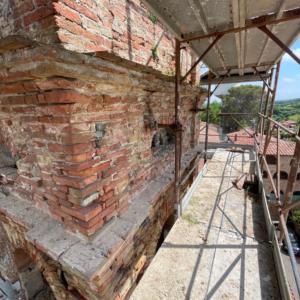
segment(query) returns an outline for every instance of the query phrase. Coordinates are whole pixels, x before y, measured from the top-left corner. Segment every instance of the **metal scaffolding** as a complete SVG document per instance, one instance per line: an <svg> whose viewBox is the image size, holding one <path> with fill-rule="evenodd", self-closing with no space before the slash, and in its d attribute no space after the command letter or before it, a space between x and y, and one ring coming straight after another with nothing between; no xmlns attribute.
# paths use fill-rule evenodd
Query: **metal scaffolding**
<svg viewBox="0 0 300 300"><path fill-rule="evenodd" d="M265 167L268 173L278 204L280 230L279 243L284 238L287 244L298 292L300 295L300 277L297 268L297 264L288 233L286 223L290 209L300 206L300 201L292 202L292 196L298 168L300 160L300 131L294 132L284 126L272 118L277 88L280 69L280 60L276 65L272 67L267 77L263 76L257 71L258 65L252 65L251 67L263 83L263 89L260 102L259 111L256 115L257 119L257 124L255 134L252 134L244 127L245 132L254 139L255 152L259 154L261 168ZM267 35L271 40L294 59L300 65L300 60L284 43L265 26L288 21L296 18L300 18L300 8L295 10L283 12L280 19L269 16L258 17L254 20L248 21L244 27L234 28L202 35L194 34L188 37L183 36L181 40L176 39L175 62L176 75L175 76L175 124L176 132L175 155L175 199L179 209L178 215L181 214L180 196L181 180L180 176L181 172L182 132L182 127L179 116L180 108L180 85L191 73L221 38L230 33L235 33L245 31L251 28L256 28ZM284 131L294 138L296 142L295 152L292 160L285 195L283 202L280 199L280 161L279 140L281 131ZM180 58L181 45L197 40L207 39L212 37L214 39L185 75L181 77ZM207 83L208 87L206 114L206 127L204 151L206 161L207 157L210 101L210 98L213 93L226 77L230 77L230 68L228 68L225 75L220 76L216 88L211 92L212 77L209 71ZM277 176L275 183L273 179L266 159L267 150L274 132L276 130L277 144ZM243 127L234 116L237 114L224 113L219 115L230 117L241 127Z"/></svg>

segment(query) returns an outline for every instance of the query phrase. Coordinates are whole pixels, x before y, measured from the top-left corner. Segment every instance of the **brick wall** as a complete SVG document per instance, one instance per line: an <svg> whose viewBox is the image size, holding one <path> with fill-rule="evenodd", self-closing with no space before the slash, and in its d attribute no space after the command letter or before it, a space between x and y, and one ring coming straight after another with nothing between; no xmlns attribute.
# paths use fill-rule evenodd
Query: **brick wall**
<svg viewBox="0 0 300 300"><path fill-rule="evenodd" d="M77 3L71 0L61 0L54 4L57 12L56 23L59 28L58 33L59 38L66 48L74 51L85 52L102 51L112 53L129 60L145 65L151 66L162 71L166 74L174 75L174 38L167 32L154 15L149 12L139 0L99 0L95 1L87 0ZM184 72L191 63L191 56L187 51L182 51L183 70Z"/></svg>
<svg viewBox="0 0 300 300"><path fill-rule="evenodd" d="M48 0L5 0L0 2L0 38L15 34L19 34L29 36L36 39L49 42L52 41L57 40L56 33L54 15L55 11L54 10L52 1Z"/></svg>
<svg viewBox="0 0 300 300"><path fill-rule="evenodd" d="M157 155L151 149L153 137L161 124L171 125L174 121L174 86L172 80L148 69L142 70L139 66L134 69L129 65L121 66L96 57L69 52L53 46L38 46L4 54L2 67L9 71L1 74L2 82L0 86L1 136L6 146L21 159L17 160L18 174L14 188L20 195L36 202L38 206L44 209L63 222L71 229L88 235L92 234L113 216L127 209L128 201L132 195L163 171L164 167L174 160L174 145L166 148ZM200 89L183 86L181 119L184 126L183 137L184 152L197 143L198 118L192 110L201 95Z"/></svg>
<svg viewBox="0 0 300 300"><path fill-rule="evenodd" d="M150 66L168 75L174 75L174 39L159 22L142 4L140 0L85 0L81 1L69 0L12 0L0 2L0 38L15 34L27 36L36 40L51 43L60 43L67 49L77 52L101 52L103 56L114 55L143 65ZM184 74L194 59L189 51L182 50L182 71Z"/></svg>

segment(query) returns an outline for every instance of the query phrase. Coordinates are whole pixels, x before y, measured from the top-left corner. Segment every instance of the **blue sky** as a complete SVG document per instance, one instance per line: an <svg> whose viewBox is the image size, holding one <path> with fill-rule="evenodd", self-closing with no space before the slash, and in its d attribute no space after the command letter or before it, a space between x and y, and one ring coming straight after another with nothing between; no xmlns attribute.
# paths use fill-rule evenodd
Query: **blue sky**
<svg viewBox="0 0 300 300"><path fill-rule="evenodd" d="M296 98L300 98L300 65L296 62L287 54L285 54L282 60L277 91L276 97L276 101L281 100L287 100ZM291 47L292 51L300 58L300 37ZM221 94L233 85L225 84L220 86L216 92L216 94ZM236 85L248 84L261 85L261 83L257 82L251 83L241 83ZM213 96L213 100L218 101L218 98L214 97Z"/></svg>
<svg viewBox="0 0 300 300"><path fill-rule="evenodd" d="M300 90L299 86L300 80L300 65L292 59L289 55L285 54L282 61L279 80L276 100L283 100L296 98L300 98ZM300 58L300 39L298 39L292 47L293 52Z"/></svg>

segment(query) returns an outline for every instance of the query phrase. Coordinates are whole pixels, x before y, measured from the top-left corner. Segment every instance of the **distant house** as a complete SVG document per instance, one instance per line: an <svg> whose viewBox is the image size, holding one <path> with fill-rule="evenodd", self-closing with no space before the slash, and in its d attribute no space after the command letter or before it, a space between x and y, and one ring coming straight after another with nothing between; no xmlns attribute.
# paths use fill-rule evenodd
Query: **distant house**
<svg viewBox="0 0 300 300"><path fill-rule="evenodd" d="M288 128L292 130L294 130L296 128L297 124L297 122L292 120L288 120L280 123L283 123L281 124Z"/></svg>
<svg viewBox="0 0 300 300"><path fill-rule="evenodd" d="M280 138L279 142L280 164L280 193L283 198L286 187L289 172L290 168L290 162L293 156L295 149L296 142L287 141ZM276 171L277 163L277 139L274 137L272 137L266 153L266 158L270 171L271 175L276 182L277 175ZM243 130L238 131L227 134L229 142L236 144L245 145L254 145L254 138L247 133ZM269 179L269 175L265 167L263 173L264 184L266 192L271 200L275 198L273 189L271 183ZM295 187L294 199L300 199L300 170L299 170ZM265 136L263 136L260 154L262 154L264 147L265 140ZM248 127L247 131L252 135L254 134L254 130ZM261 141L261 136L258 136L258 140Z"/></svg>

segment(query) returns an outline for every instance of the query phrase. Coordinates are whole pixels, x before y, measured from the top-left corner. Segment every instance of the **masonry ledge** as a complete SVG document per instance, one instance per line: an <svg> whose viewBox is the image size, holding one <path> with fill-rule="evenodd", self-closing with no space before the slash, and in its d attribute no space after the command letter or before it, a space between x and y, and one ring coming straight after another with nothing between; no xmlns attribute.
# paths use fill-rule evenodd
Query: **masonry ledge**
<svg viewBox="0 0 300 300"><path fill-rule="evenodd" d="M145 66L119 57L114 55L100 52L88 53L78 53L65 49L60 45L55 44L51 45L34 41L28 38L21 36L10 36L0 39L0 66L4 71L0 78L3 83L14 82L21 80L40 80L51 77L63 77L72 79L76 79L102 85L97 88L96 94L98 95L101 90L104 94L107 89L111 91L106 85L116 86L123 89L128 86L128 93L147 91L174 92L174 76L165 75L149 66ZM193 86L184 82L181 86L181 92L182 96L187 96L193 94L204 94L206 91L198 86ZM160 90L156 88L163 83L163 85Z"/></svg>
<svg viewBox="0 0 300 300"><path fill-rule="evenodd" d="M19 225L23 229L26 240L34 245L48 256L61 264L63 268L72 273L87 281L92 281L95 276L99 276L106 271L106 267L122 250L127 241L131 239L147 219L153 213L152 209L161 196L174 182L174 165L170 164L166 169L164 173L153 180L141 191L134 196L129 202L129 207L127 211L120 216L113 219L89 239L78 234L72 233L66 230L62 223L53 219L44 212L36 207L33 203L12 195L6 196L0 192L0 214L4 215L7 219ZM189 167L194 158L202 150L197 147L186 152L182 158L182 164L183 170Z"/></svg>

